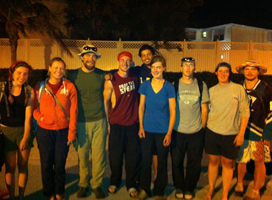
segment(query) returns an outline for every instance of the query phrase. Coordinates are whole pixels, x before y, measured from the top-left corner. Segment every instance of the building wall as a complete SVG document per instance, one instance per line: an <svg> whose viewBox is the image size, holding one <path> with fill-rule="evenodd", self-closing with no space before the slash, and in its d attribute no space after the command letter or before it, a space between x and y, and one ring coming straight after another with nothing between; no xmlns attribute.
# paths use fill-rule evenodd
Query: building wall
<svg viewBox="0 0 272 200"><path fill-rule="evenodd" d="M234 42L248 42L251 40L252 42L263 43L267 41L267 32L266 30L262 30L243 27L237 26L233 26L232 29L232 34L231 41Z"/></svg>

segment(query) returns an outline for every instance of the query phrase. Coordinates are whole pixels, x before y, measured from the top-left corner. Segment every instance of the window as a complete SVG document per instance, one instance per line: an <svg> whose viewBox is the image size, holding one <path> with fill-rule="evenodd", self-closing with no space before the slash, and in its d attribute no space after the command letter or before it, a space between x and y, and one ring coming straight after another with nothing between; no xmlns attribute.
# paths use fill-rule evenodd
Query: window
<svg viewBox="0 0 272 200"><path fill-rule="evenodd" d="M202 31L202 38L206 38L207 36L207 31Z"/></svg>
<svg viewBox="0 0 272 200"><path fill-rule="evenodd" d="M215 41L220 40L218 41L224 40L225 29L224 28L222 29L218 29L213 31L213 41Z"/></svg>
<svg viewBox="0 0 272 200"><path fill-rule="evenodd" d="M187 34L187 40L189 41L196 40L196 31L187 31L186 36Z"/></svg>

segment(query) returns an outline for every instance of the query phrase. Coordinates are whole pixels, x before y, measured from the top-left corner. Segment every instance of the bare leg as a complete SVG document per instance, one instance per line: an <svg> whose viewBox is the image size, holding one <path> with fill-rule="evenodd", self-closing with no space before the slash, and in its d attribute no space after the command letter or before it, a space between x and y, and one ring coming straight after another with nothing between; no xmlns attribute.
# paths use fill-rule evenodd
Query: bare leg
<svg viewBox="0 0 272 200"><path fill-rule="evenodd" d="M5 177L7 188L9 192L10 196L10 199L13 200L15 199L15 179L16 161L16 150L12 151L10 151L5 153L5 166L6 168Z"/></svg>
<svg viewBox="0 0 272 200"><path fill-rule="evenodd" d="M238 196L243 196L243 189L244 191L243 185L243 181L246 171L246 163L238 163L238 167L237 172L238 172L237 183L235 187L235 194Z"/></svg>
<svg viewBox="0 0 272 200"><path fill-rule="evenodd" d="M265 178L266 173L266 169L265 166L264 161L254 161L255 165L254 176L254 184L252 190L258 191L258 193L260 189L263 185Z"/></svg>
<svg viewBox="0 0 272 200"><path fill-rule="evenodd" d="M19 200L23 200L24 198L25 188L27 183L28 177L28 162L30 153L30 149L26 149L28 150L18 151L18 166L19 176L18 180L19 192Z"/></svg>
<svg viewBox="0 0 272 200"><path fill-rule="evenodd" d="M218 170L220 162L220 156L214 155L210 155L209 153L209 161L208 174L209 186L209 190L205 198L205 200L211 200L214 191L215 185L215 184L218 174Z"/></svg>
<svg viewBox="0 0 272 200"><path fill-rule="evenodd" d="M243 184L243 180L246 172L246 163L238 163L238 173L237 184Z"/></svg>
<svg viewBox="0 0 272 200"><path fill-rule="evenodd" d="M158 163L158 159L157 155L153 155L153 160L154 174L154 180L156 180L157 176Z"/></svg>
<svg viewBox="0 0 272 200"><path fill-rule="evenodd" d="M226 158L222 156L221 158L222 160L222 164L223 170L222 175L223 189L222 196L221 200L228 200L228 194L230 186L233 176L233 164L234 160Z"/></svg>

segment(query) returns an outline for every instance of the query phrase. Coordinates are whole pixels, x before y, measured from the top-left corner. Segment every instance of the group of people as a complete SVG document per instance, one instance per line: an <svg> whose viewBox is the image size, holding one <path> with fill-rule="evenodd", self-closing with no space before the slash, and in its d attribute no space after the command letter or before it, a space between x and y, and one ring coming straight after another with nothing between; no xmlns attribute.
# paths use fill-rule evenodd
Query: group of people
<svg viewBox="0 0 272 200"><path fill-rule="evenodd" d="M140 200L144 200L151 196L152 162L155 167L153 194L156 200L166 199L164 192L168 182L167 165L169 150L171 154L173 182L176 189L175 194L176 199L192 199L201 171L201 163L203 148L209 156L208 179L210 188L204 200L211 200L214 192L219 166L222 162L222 179L223 185L222 200L228 199L228 194L233 175L234 162L238 162L238 180L234 192L247 200L260 199L259 191L265 179L265 163L270 161L268 142L272 140L272 88L263 81L259 80L258 75L266 72L266 68L253 60L236 67L237 71L244 74L246 80L240 84L232 82L232 70L230 64L225 62L219 63L215 70L219 83L209 89L203 81L193 78L196 67L195 58L187 57L181 59L181 75L171 83L165 79L166 61L163 56L157 54L150 45L143 45L139 50L139 56L143 62L142 66L133 67L133 55L126 51L120 52L117 57L118 70L106 72L95 67L97 61L101 56L94 45L85 45L78 56L82 63L81 68L69 71L66 79L66 63L59 57L53 58L49 64L47 79L37 83L34 89L27 85L27 80L32 68L28 63L21 61L14 62L9 70L10 74L8 81L0 84L0 122L5 141L4 154L6 183L11 199L15 199L15 169L18 162L19 178L19 200L23 199L28 176L28 161L31 147L33 147L33 136L31 132L32 113L38 124L36 135L40 153L43 193L50 200L64 200L65 184L65 166L70 144L74 145L78 153L79 161L79 190L76 197L86 197L90 185L96 198L105 198L105 192L101 187L106 165L106 141L109 134L109 162L111 173L108 192L113 195L121 185L122 177L123 161L125 161L126 185L129 195ZM255 161L254 185L250 193L244 195L243 179L246 171L246 164L251 158ZM89 161L90 153L92 161L92 171L89 175L90 166ZM188 161L184 167L185 154Z"/></svg>

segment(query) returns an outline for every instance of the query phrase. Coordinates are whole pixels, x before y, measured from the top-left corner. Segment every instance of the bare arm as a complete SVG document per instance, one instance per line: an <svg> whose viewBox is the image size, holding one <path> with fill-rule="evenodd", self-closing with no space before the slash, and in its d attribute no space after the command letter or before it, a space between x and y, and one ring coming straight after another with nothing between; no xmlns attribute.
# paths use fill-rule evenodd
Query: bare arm
<svg viewBox="0 0 272 200"><path fill-rule="evenodd" d="M171 137L173 128L175 123L176 117L176 99L174 98L170 98L169 101L170 118L169 122L169 126L168 131L164 139L164 146L166 146L170 145L171 141Z"/></svg>
<svg viewBox="0 0 272 200"><path fill-rule="evenodd" d="M111 99L113 88L111 81L105 81L104 88L104 93L103 91L104 99L104 105L105 109L106 117L108 124L108 134L110 134L109 116L109 112L110 108L109 107Z"/></svg>
<svg viewBox="0 0 272 200"><path fill-rule="evenodd" d="M31 93L30 98L29 98L26 106L25 115L24 133L24 135L20 143L20 149L21 151L26 149L27 147L28 149L28 141L31 136L30 132L31 128L32 116L33 109L34 97L34 91L35 90L31 89Z"/></svg>
<svg viewBox="0 0 272 200"><path fill-rule="evenodd" d="M244 140L244 136L245 132L248 122L248 118L242 117L241 119L241 123L239 132L234 141L234 144L237 146L241 146L243 144Z"/></svg>
<svg viewBox="0 0 272 200"><path fill-rule="evenodd" d="M139 132L138 134L140 138L144 138L145 137L145 133L143 125L143 120L145 108L145 95L141 94L140 97L139 112L139 123L140 127L139 128Z"/></svg>
<svg viewBox="0 0 272 200"><path fill-rule="evenodd" d="M207 123L208 117L208 105L206 102L205 104L201 104L201 108L202 114L201 112L202 127L205 129Z"/></svg>

